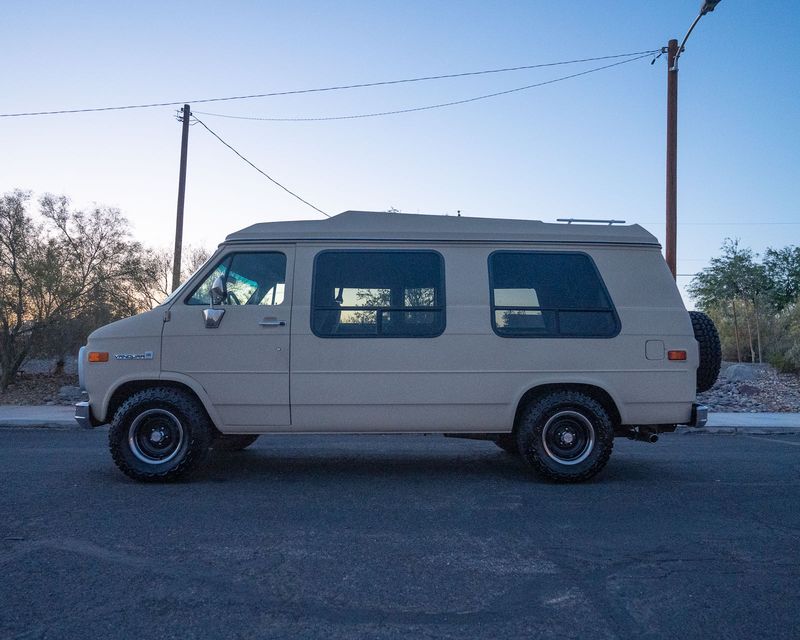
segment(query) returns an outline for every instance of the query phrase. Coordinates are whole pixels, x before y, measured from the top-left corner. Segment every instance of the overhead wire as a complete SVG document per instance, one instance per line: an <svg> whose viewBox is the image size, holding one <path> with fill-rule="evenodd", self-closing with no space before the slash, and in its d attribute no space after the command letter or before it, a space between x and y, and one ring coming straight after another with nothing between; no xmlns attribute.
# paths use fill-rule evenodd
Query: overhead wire
<svg viewBox="0 0 800 640"><path fill-rule="evenodd" d="M373 117L428 110L469 103L518 92L586 75L641 59L656 53L657 49L652 50L555 62L450 74L444 74L392 80L255 94L188 100L134 104L76 109L63 109L47 111L36 111L0 114L0 118L100 112L175 106L183 104L196 104L314 93L400 84L510 72L612 59L626 58L620 61L565 76L512 89L450 102L384 112L320 118L266 118L238 116L205 112L192 112L192 124L199 124L221 143L271 182L296 199L330 219L329 214L291 190L254 164L201 120L195 114L251 120L293 121L336 120Z"/></svg>
<svg viewBox="0 0 800 640"><path fill-rule="evenodd" d="M313 117L271 117L245 116L199 111L195 112L203 115L242 120L278 122L302 122L346 120L379 117L431 110L470 103L519 92L583 76L639 60L651 56L652 52L647 53L625 60L556 78L502 91L490 93L459 100L410 108L368 113L335 116Z"/></svg>
<svg viewBox="0 0 800 640"><path fill-rule="evenodd" d="M642 51L553 62L448 74L433 75L390 80L339 85L253 94L206 98L191 100L167 101L99 107L32 111L0 114L0 118L6 118L100 112L150 108L242 100L345 90L421 82L445 79L503 73L611 59L635 56L650 56L661 49L654 49L647 51Z"/></svg>
<svg viewBox="0 0 800 640"><path fill-rule="evenodd" d="M754 222L724 221L726 222L683 222L679 221L678 226L750 226L773 225L796 225L800 224L800 221L776 221ZM656 222L652 221L641 222L637 224L655 225L664 223L664 220Z"/></svg>
<svg viewBox="0 0 800 640"><path fill-rule="evenodd" d="M221 143L236 154L241 159L265 177L274 184L298 200L330 219L330 215L318 207L303 198L276 180L244 156L209 127L201 120L194 115L193 120L201 125Z"/></svg>

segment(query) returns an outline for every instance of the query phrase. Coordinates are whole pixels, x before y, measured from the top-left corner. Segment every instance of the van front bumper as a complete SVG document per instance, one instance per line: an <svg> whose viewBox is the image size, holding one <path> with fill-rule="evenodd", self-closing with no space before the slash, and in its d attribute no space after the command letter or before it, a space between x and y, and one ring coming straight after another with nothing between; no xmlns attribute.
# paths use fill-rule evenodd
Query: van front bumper
<svg viewBox="0 0 800 640"><path fill-rule="evenodd" d="M77 423L83 428L87 428L87 429L99 426L99 424L93 416L91 411L91 407L89 401L80 401L75 406L75 413L74 417Z"/></svg>

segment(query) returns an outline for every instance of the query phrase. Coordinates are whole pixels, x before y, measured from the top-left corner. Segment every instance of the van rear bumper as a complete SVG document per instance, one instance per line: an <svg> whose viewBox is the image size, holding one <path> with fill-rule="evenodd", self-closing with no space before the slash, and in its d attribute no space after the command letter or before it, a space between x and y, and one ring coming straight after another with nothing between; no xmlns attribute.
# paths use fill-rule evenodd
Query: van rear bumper
<svg viewBox="0 0 800 640"><path fill-rule="evenodd" d="M686 426L700 428L705 426L707 423L709 410L707 406L694 403L693 402L690 421Z"/></svg>

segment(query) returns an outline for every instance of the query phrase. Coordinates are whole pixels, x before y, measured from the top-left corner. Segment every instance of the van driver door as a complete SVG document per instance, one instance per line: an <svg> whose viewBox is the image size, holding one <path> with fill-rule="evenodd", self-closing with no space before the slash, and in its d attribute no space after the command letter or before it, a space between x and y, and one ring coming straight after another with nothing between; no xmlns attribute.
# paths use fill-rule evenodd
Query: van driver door
<svg viewBox="0 0 800 640"><path fill-rule="evenodd" d="M220 255L190 292L174 301L162 335L162 372L173 372L191 377L204 388L222 419L224 430L239 432L255 431L264 426L286 426L291 425L289 399L290 326L294 246L268 246L257 249L233 249ZM212 288L215 281L223 287L221 296L212 307Z"/></svg>

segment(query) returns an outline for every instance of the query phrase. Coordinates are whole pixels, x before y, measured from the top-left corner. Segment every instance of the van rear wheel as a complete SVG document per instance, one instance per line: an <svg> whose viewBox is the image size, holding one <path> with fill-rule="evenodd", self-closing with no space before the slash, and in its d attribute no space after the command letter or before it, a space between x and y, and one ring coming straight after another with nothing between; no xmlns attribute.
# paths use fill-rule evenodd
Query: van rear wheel
<svg viewBox="0 0 800 640"><path fill-rule="evenodd" d="M579 482L588 480L600 471L606 464L613 448L613 425L608 413L598 401L585 393L573 391L562 391L548 394L534 401L523 411L517 427L517 444L522 458L541 476L557 482Z"/></svg>
<svg viewBox="0 0 800 640"><path fill-rule="evenodd" d="M212 430L210 421L202 406L192 395L178 389L162 387L154 387L141 390L130 396L115 413L109 432L109 446L113 460L122 472L136 480L153 482L174 480L184 477L196 469L205 458L211 442Z"/></svg>

